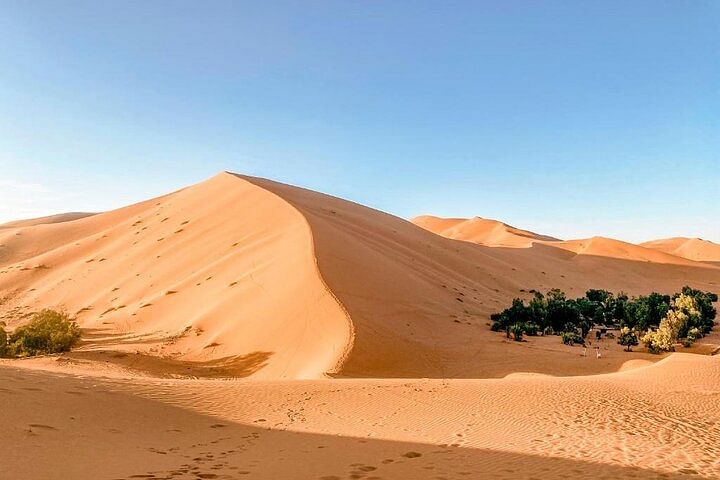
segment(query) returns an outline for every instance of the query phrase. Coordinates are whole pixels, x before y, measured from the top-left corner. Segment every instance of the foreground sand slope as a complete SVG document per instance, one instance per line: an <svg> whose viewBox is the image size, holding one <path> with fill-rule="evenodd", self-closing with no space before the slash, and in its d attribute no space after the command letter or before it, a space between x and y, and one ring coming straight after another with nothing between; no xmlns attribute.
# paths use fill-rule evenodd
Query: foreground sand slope
<svg viewBox="0 0 720 480"><path fill-rule="evenodd" d="M2 463L15 477L29 480L52 478L97 479L161 478L188 479L337 479L586 478L720 478L720 358L676 353L655 365L622 373L585 377L526 376L496 380L384 380L372 379L275 382L192 380L162 380L122 377L66 376L85 371L83 365L43 361L18 362L25 369L0 366L1 432L4 438ZM54 369L56 373L26 368Z"/></svg>
<svg viewBox="0 0 720 480"><path fill-rule="evenodd" d="M710 241L697 238L675 237L674 238L662 239L647 242L640 244L644 247L654 249L685 258L696 261L720 264L720 245Z"/></svg>
<svg viewBox="0 0 720 480"><path fill-rule="evenodd" d="M397 217L341 199L263 179L223 173L205 182L147 202L73 221L0 229L0 314L18 325L28 312L47 306L63 306L79 317L86 343L74 356L78 358L101 358L158 375L251 376L266 378L315 378L325 373L361 377L500 377L520 371L565 375L617 371L628 359L659 357L621 352L611 345L601 360L580 358L578 350L563 345L555 338L535 338L518 345L489 330L489 315L504 308L515 296L528 296L531 289L563 288L571 295L581 295L589 287L639 294L655 290L672 293L685 284L720 292L720 268L640 247L593 239L589 244L538 240L526 248L492 247L444 238Z"/></svg>

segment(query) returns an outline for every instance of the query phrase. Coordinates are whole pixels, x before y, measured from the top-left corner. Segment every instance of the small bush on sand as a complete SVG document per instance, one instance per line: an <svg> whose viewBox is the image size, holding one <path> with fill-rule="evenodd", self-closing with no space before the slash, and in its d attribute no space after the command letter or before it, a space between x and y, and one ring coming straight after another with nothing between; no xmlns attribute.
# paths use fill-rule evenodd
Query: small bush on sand
<svg viewBox="0 0 720 480"><path fill-rule="evenodd" d="M524 331L524 325L520 323L517 323L510 326L510 332L514 340L519 342L523 340L522 339Z"/></svg>
<svg viewBox="0 0 720 480"><path fill-rule="evenodd" d="M5 324L4 322L0 322L0 357L6 357L8 348L7 343L7 334L5 330L4 331Z"/></svg>
<svg viewBox="0 0 720 480"><path fill-rule="evenodd" d="M563 343L567 345L572 346L577 343L582 345L584 344L584 340L578 333L574 332L563 332L561 335L561 339Z"/></svg>
<svg viewBox="0 0 720 480"><path fill-rule="evenodd" d="M78 325L65 313L49 309L45 309L34 314L29 323L16 329L9 337L9 342L6 348L5 355L22 357L46 354L59 353L70 350L80 339L81 334Z"/></svg>
<svg viewBox="0 0 720 480"><path fill-rule="evenodd" d="M628 327L622 327L620 330L620 335L618 341L619 344L625 347L626 352L632 351L632 347L638 345L639 341L637 336L635 332Z"/></svg>
<svg viewBox="0 0 720 480"><path fill-rule="evenodd" d="M529 336L536 336L538 335L539 327L536 323L528 322L523 325L524 333Z"/></svg>

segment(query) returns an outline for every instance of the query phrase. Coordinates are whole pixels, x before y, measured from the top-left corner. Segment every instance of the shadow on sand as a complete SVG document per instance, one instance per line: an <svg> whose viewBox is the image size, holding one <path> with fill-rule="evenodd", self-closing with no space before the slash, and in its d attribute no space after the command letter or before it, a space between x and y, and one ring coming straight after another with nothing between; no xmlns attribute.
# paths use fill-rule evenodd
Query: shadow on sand
<svg viewBox="0 0 720 480"><path fill-rule="evenodd" d="M49 478L98 479L307 479L326 480L359 479L528 479L571 478L596 479L697 478L698 471L686 470L671 474L594 462L456 446L335 436L264 428L262 418L254 425L234 423L133 394L131 385L94 378L83 378L0 366L0 397L4 406L0 412L3 439L3 470L13 472L13 477L29 480Z"/></svg>

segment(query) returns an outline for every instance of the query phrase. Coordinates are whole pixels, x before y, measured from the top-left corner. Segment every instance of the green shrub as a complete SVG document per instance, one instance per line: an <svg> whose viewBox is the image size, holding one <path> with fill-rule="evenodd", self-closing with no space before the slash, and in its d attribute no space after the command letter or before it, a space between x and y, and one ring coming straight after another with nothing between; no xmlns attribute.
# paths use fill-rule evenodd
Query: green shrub
<svg viewBox="0 0 720 480"><path fill-rule="evenodd" d="M575 324L569 322L565 324L562 330L564 332L577 333L577 328Z"/></svg>
<svg viewBox="0 0 720 480"><path fill-rule="evenodd" d="M4 330L5 324L4 322L0 322L0 357L6 357L8 348L7 342L8 340L6 331Z"/></svg>
<svg viewBox="0 0 720 480"><path fill-rule="evenodd" d="M524 329L524 324L518 323L516 323L510 326L510 332L512 335L514 340L520 342L518 341L523 341L522 340Z"/></svg>
<svg viewBox="0 0 720 480"><path fill-rule="evenodd" d="M699 328L695 327L688 330L687 339L691 342L693 342L702 337L703 335Z"/></svg>
<svg viewBox="0 0 720 480"><path fill-rule="evenodd" d="M628 327L622 327L620 331L620 336L618 340L618 344L625 346L625 351L631 351L633 346L640 344L638 338L635 332Z"/></svg>
<svg viewBox="0 0 720 480"><path fill-rule="evenodd" d="M580 335L575 332L563 332L561 335L561 339L563 343L567 345L572 346L576 343L581 345L584 344L584 339Z"/></svg>
<svg viewBox="0 0 720 480"><path fill-rule="evenodd" d="M539 327L537 324L530 322L523 324L523 329L525 334L529 336L535 336L537 335L539 331Z"/></svg>
<svg viewBox="0 0 720 480"><path fill-rule="evenodd" d="M36 355L58 353L70 350L80 339L81 333L77 324L69 318L67 314L49 309L45 309L34 314L30 322L23 326L19 327L10 335L6 355L23 357Z"/></svg>

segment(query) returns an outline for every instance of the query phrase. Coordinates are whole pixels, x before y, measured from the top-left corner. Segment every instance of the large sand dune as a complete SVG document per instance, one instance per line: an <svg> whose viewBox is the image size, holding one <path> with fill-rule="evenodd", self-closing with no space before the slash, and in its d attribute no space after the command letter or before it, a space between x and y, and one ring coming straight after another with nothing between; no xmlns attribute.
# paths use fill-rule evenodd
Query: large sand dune
<svg viewBox="0 0 720 480"><path fill-rule="evenodd" d="M593 287L638 294L656 290L670 293L685 284L720 292L720 268L610 239L560 242L513 228L514 236L539 239L527 248L493 247L444 238L397 217L333 197L272 181L223 173L200 184L129 207L68 222L9 228L0 231L0 313L17 325L26 313L47 306L62 306L77 315L88 342L78 355L99 355L120 350L133 356L108 355L108 359L155 371L172 366L172 372L206 376L229 375L268 378L315 378L326 374L368 377L500 377L519 370L565 375L618 370L629 356L611 353L604 360L585 367L574 361L577 352L543 338L516 347L488 330L489 315L530 290L560 287L574 295Z"/></svg>
<svg viewBox="0 0 720 480"><path fill-rule="evenodd" d="M664 356L624 351L613 339L600 342L601 359L562 344L553 335L513 343L489 329L489 314L505 307L512 298L558 286L574 296L594 287L635 294L676 291L685 284L720 293L720 268L670 253L604 238L562 241L483 219L414 219L420 225L338 198L266 180L223 173L204 182L152 200L92 216L14 222L0 227L0 315L13 327L26 321L28 313L44 307L65 307L83 327L83 345L67 355L0 361L0 430L3 440L0 471L21 479L274 479L643 478L720 478L720 358L681 352ZM720 342L717 331L686 352L712 352Z"/></svg>
<svg viewBox="0 0 720 480"><path fill-rule="evenodd" d="M63 306L76 315L97 348L132 349L151 355L192 360L208 367L222 367L226 374L297 378L312 377L335 370L349 345L350 331L347 316L317 272L310 229L301 214L273 194L231 175L222 174L202 183L166 196L114 211L70 222L4 230L0 235L2 267L0 286L4 299L2 309L19 319L23 312L47 306Z"/></svg>

